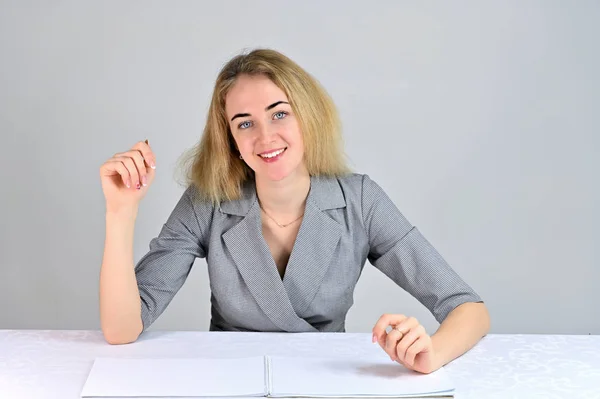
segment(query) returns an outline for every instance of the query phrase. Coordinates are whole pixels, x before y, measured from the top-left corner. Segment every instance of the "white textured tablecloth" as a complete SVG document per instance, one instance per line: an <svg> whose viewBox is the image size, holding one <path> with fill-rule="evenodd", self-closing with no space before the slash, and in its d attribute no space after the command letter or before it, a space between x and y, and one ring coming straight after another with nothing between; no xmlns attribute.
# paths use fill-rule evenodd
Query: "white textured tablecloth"
<svg viewBox="0 0 600 399"><path fill-rule="evenodd" d="M313 333L291 334L207 332L147 332L134 344L113 346L106 343L99 331L66 331L0 330L0 399L27 398L45 398L78 399L95 357L235 357L243 355L327 356L351 357L373 353L369 334L341 333ZM445 367L456 385L456 399L488 398L600 398L600 336L536 335L488 335L473 350Z"/></svg>

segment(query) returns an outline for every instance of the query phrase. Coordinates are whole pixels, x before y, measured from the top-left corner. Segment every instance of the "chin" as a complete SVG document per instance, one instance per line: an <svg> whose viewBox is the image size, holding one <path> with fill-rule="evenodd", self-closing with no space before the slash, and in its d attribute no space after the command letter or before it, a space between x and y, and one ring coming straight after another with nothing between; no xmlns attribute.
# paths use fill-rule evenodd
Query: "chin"
<svg viewBox="0 0 600 399"><path fill-rule="evenodd" d="M303 169L304 170L302 161L297 161L294 159L288 159L276 167L265 165L255 165L256 169L253 168L255 172L255 177L259 176L263 179L276 182L284 180L297 174L302 174Z"/></svg>
<svg viewBox="0 0 600 399"><path fill-rule="evenodd" d="M283 171L282 172L272 173L265 174L265 176L268 180L275 181L279 181L283 180L291 174L291 173Z"/></svg>
<svg viewBox="0 0 600 399"><path fill-rule="evenodd" d="M261 171L264 173L259 173L260 177L270 181L275 181L275 182L284 180L289 177L294 175L297 169L293 168L279 168L275 170L267 170Z"/></svg>

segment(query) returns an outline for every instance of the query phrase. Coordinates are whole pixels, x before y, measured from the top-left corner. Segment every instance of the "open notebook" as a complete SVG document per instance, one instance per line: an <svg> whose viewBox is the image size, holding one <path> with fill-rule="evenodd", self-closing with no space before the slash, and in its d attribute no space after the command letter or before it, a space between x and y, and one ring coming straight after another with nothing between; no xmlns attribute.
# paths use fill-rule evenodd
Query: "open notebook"
<svg viewBox="0 0 600 399"><path fill-rule="evenodd" d="M454 389L444 369L425 375L408 370L386 358L369 359L311 358L260 356L256 357L217 359L200 358L136 359L96 358L81 394L81 398L174 398L265 397L281 398L304 397L324 398L329 397L374 397L393 398L416 397L453 397Z"/></svg>

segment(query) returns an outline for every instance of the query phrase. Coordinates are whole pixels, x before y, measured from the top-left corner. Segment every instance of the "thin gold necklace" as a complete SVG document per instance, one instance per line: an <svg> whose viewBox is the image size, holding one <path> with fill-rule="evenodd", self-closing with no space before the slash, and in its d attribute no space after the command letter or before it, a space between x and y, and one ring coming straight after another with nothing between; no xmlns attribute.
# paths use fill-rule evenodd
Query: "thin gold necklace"
<svg viewBox="0 0 600 399"><path fill-rule="evenodd" d="M268 214L259 202L259 205L261 209L275 224L281 228L284 228L296 222L304 216L304 213L301 215L296 219L286 224L281 224L276 221L273 217Z"/></svg>

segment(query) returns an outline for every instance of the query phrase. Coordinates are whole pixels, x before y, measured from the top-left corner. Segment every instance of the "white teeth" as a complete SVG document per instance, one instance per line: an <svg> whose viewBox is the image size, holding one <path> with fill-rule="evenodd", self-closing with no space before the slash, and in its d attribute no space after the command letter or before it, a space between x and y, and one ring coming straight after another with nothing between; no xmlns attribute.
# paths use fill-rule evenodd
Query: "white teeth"
<svg viewBox="0 0 600 399"><path fill-rule="evenodd" d="M282 153L285 149L282 149L271 153L263 154L260 155L261 157L266 158L272 158Z"/></svg>

